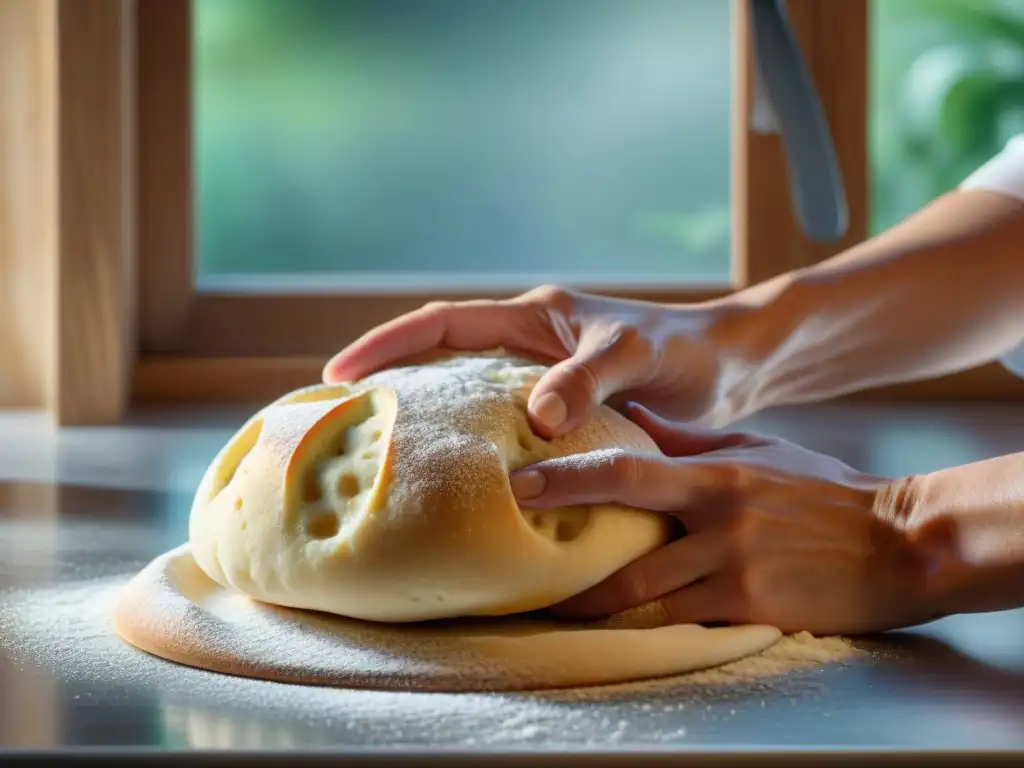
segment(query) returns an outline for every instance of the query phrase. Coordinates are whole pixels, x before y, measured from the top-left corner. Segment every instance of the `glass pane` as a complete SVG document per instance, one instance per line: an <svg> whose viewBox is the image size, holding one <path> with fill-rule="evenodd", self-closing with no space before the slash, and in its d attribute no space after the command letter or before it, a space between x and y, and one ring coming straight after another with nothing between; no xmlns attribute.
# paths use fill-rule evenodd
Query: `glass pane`
<svg viewBox="0 0 1024 768"><path fill-rule="evenodd" d="M1018 0L874 0L872 7L871 114L872 231L877 233L891 226L936 197L956 187L972 171L998 152L1013 134L1024 131L1024 4Z"/></svg>
<svg viewBox="0 0 1024 768"><path fill-rule="evenodd" d="M264 284L287 285L289 272L347 285L533 284L551 279L574 284L724 282L729 276L730 224L731 2L716 0L194 0L197 265L200 285L244 285L260 275Z"/></svg>

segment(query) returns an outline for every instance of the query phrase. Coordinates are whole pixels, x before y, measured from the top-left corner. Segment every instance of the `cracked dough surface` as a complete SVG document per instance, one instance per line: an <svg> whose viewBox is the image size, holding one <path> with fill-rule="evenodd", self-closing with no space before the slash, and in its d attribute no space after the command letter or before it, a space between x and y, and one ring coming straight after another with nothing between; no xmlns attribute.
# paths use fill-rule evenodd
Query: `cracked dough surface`
<svg viewBox="0 0 1024 768"><path fill-rule="evenodd" d="M154 561L130 583L117 610L116 625L123 638L145 650L176 661L224 672L277 679L375 687L463 690L559 687L643 679L726 663L770 646L781 634L772 627L660 627L656 617L635 615L603 626L540 623L517 614L539 610L583 590L671 538L665 517L637 510L601 505L534 512L518 508L509 486L508 471L545 458L601 449L659 450L643 431L610 408L601 408L587 424L565 437L549 442L533 434L526 419L526 400L544 367L497 353L458 356L382 371L354 384L320 385L290 393L252 416L212 461L195 495L187 545Z"/></svg>

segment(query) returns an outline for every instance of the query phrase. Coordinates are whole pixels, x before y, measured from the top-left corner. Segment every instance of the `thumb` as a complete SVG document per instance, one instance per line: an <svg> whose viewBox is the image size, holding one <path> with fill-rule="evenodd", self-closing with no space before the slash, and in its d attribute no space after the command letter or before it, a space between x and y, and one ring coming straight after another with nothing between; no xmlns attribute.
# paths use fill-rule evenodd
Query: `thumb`
<svg viewBox="0 0 1024 768"><path fill-rule="evenodd" d="M692 456L747 444L752 440L748 435L737 432L729 432L698 427L665 419L638 403L632 402L626 405L626 415L652 438L664 454L671 457Z"/></svg>
<svg viewBox="0 0 1024 768"><path fill-rule="evenodd" d="M638 384L648 378L652 363L650 348L633 329L612 329L600 328L583 328L576 350L572 356L554 365L540 380L531 393L528 410L535 429L544 437L551 439L562 435L583 424L595 409L610 396Z"/></svg>

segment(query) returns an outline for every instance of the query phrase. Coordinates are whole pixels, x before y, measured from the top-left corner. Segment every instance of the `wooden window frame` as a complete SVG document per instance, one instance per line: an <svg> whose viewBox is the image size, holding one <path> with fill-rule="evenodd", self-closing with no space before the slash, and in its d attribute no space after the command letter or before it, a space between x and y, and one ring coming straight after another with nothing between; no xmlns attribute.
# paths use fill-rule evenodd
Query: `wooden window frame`
<svg viewBox="0 0 1024 768"><path fill-rule="evenodd" d="M143 1L138 8L139 284L139 367L135 380L137 393L145 397L229 397L243 387L254 396L270 396L281 388L317 380L325 358L367 329L431 300L457 300L464 292L274 294L197 292L193 287L191 178L192 150L191 97L191 0ZM848 60L861 56L866 30L865 0L843 3L844 13L828 13L818 0L791 0L791 16L805 44L809 65L818 81L843 81L845 98L826 100L825 108L837 128L834 132L850 198L851 226L844 240L826 246L811 244L799 233L778 182L787 176L778 137L752 134L747 128L751 76L745 28L746 2L734 2L735 34L734 145L732 175L733 246L730 284L715 286L688 285L671 290L597 290L608 295L672 302L697 301L721 295L796 267L813 263L861 240L866 232L866 66L850 78ZM472 291L473 297L498 298L518 292ZM863 91L864 99L848 97ZM830 44L813 46L815 39Z"/></svg>
<svg viewBox="0 0 1024 768"><path fill-rule="evenodd" d="M9 284L44 287L39 300L15 317L35 334L20 390L0 387L0 401L45 404L60 424L111 423L122 419L132 403L263 400L318 379L324 358L367 328L432 299L459 299L464 293L345 294L197 293L192 278L191 0L0 0L0 21L14 13L35 36L30 68L42 95L29 104L0 89L0 102L32 107L38 130L33 135L0 133L0 147L34 142L47 174L29 184L40 215L54 223L52 240L25 242L29 218L22 214L7 264L0 217L0 267L22 278ZM732 188L732 285L721 287L691 286L678 290L601 291L613 295L676 302L710 298L822 260L864 239L868 232L868 0L789 0L788 9L833 132L850 206L850 229L842 240L826 245L809 242L797 226L781 182L787 177L780 137L750 131L752 65L747 37L745 0L735 0ZM995 364L959 375L863 393L860 397L986 399L1022 396L1024 385ZM0 194L6 180L0 166Z"/></svg>

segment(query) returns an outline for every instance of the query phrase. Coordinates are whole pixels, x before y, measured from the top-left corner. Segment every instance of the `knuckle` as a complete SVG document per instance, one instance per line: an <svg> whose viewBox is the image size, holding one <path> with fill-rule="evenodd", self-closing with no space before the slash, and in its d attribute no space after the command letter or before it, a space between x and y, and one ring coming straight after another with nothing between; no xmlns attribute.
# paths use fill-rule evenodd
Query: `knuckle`
<svg viewBox="0 0 1024 768"><path fill-rule="evenodd" d="M649 337L642 331L634 325L619 323L612 327L608 344L608 348L628 353L646 355L652 352L653 346Z"/></svg>
<svg viewBox="0 0 1024 768"><path fill-rule="evenodd" d="M602 392L601 383L597 375L585 361L574 359L569 359L562 364L563 375L571 382L571 386L587 396L588 401L595 403L600 401Z"/></svg>
<svg viewBox="0 0 1024 768"><path fill-rule="evenodd" d="M571 291L558 285L547 284L538 287L528 292L522 298L528 301L537 303L557 310L565 314L571 314L577 296Z"/></svg>
<svg viewBox="0 0 1024 768"><path fill-rule="evenodd" d="M427 303L421 307L420 312L427 315L435 315L449 312L455 307L455 303L450 301L435 300Z"/></svg>
<svg viewBox="0 0 1024 768"><path fill-rule="evenodd" d="M726 461L724 462L716 462L713 469L716 484L721 488L725 489L736 490L744 487L747 481L747 469L741 462Z"/></svg>
<svg viewBox="0 0 1024 768"><path fill-rule="evenodd" d="M745 507L739 511L733 523L731 532L732 548L734 552L747 553L755 550L762 535L761 517L757 510L750 507Z"/></svg>
<svg viewBox="0 0 1024 768"><path fill-rule="evenodd" d="M749 622L756 613L757 605L757 594L760 589L758 575L749 569L740 569L734 576L730 599L729 611L734 621Z"/></svg>
<svg viewBox="0 0 1024 768"><path fill-rule="evenodd" d="M679 600L670 595L662 598L657 601L657 605L660 610L661 619L664 624L669 625L674 625L692 623L692 616L688 615L684 604Z"/></svg>
<svg viewBox="0 0 1024 768"><path fill-rule="evenodd" d="M730 554L727 569L728 589L727 608L731 620L744 622L753 621L763 608L766 585L771 576L770 564L761 557L754 558L764 547L764 528L758 512L748 509L741 512L730 528Z"/></svg>
<svg viewBox="0 0 1024 768"><path fill-rule="evenodd" d="M642 472L641 463L637 454L630 451L618 450L609 459L609 476L616 485L622 487L634 487L640 483Z"/></svg>
<svg viewBox="0 0 1024 768"><path fill-rule="evenodd" d="M766 437L755 433L737 430L729 430L723 435L723 439L727 441L731 447L744 447L751 448L769 445L775 438Z"/></svg>

